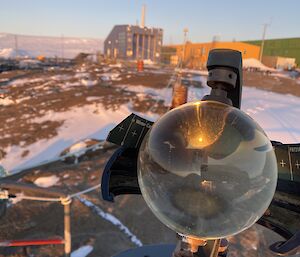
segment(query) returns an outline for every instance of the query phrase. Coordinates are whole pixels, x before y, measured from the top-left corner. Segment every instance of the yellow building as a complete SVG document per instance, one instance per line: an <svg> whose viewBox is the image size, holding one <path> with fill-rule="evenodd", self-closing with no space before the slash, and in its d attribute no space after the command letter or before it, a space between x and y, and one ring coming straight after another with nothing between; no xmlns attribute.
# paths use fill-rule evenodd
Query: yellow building
<svg viewBox="0 0 300 257"><path fill-rule="evenodd" d="M205 68L206 66L208 55L210 50L223 48L237 50L241 52L244 59L251 58L259 59L260 47L258 46L240 42L221 42L199 43L194 43L188 42L184 45L176 45L168 46L176 49L176 55L178 58L171 57L172 63L174 65L176 65L176 62L174 62L177 58L178 62L181 58L183 61L183 65L187 67L194 68Z"/></svg>

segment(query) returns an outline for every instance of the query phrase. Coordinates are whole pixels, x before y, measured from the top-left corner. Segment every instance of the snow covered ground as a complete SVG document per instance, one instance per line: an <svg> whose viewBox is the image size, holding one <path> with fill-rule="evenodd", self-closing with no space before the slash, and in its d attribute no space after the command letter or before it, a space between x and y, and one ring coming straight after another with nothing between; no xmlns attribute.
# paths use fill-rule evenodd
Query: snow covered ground
<svg viewBox="0 0 300 257"><path fill-rule="evenodd" d="M94 103L81 107L75 107L71 110L64 112L58 112L48 111L43 117L32 119L32 122L41 123L48 120L53 121L65 121L58 131L58 135L50 139L44 139L25 147L19 146L10 146L4 150L8 153L1 163L6 169L11 170L23 167L34 165L58 156L60 152L77 141L87 138L105 139L111 129L132 112L130 104L125 105L121 105L117 111L107 110L99 103ZM266 132L270 139L287 143L293 143L300 142L300 128L297 120L300 115L300 98L290 95L283 95L252 88L245 87L243 93L242 109L259 123ZM136 86L126 90L132 90L137 93L140 98L144 95L150 95L160 99L166 99L166 103L170 101L171 93L171 89L151 89L140 86ZM195 88L190 88L189 93L189 101L197 100L209 92L209 87L204 87L203 89ZM138 114L153 120L158 118L156 114L149 113L145 114ZM22 157L22 153L26 150L30 152L26 157Z"/></svg>
<svg viewBox="0 0 300 257"><path fill-rule="evenodd" d="M10 170L31 166L56 157L65 149L74 143L82 139L88 138L105 139L111 129L115 127L118 123L132 113L130 109L130 104L120 106L117 111L107 110L100 104L95 103L81 107L74 107L72 110L64 112L57 112L49 111L41 118L34 118L30 122L41 123L44 121L65 121L58 131L58 135L50 139L44 139L25 147L13 145L5 149L7 156L1 161L1 165L5 167L5 169ZM158 119L157 115L149 113L146 117L153 120ZM27 156L22 158L22 153L27 150L31 153Z"/></svg>

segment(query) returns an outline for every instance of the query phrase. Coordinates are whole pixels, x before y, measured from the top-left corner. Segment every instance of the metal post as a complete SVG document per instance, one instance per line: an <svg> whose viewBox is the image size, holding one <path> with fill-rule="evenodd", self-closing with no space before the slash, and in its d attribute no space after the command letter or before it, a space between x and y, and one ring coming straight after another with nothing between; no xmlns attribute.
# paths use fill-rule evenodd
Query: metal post
<svg viewBox="0 0 300 257"><path fill-rule="evenodd" d="M181 65L181 69L183 66L184 61L185 63L186 53L187 37L188 30L186 27L184 30L184 41L182 58Z"/></svg>
<svg viewBox="0 0 300 257"><path fill-rule="evenodd" d="M151 59L151 34L149 34L148 37L148 55L147 59Z"/></svg>
<svg viewBox="0 0 300 257"><path fill-rule="evenodd" d="M188 88L183 84L182 83L182 78L181 74L179 74L177 79L173 87L173 91L172 100L171 109L175 108L181 105L186 103L187 102Z"/></svg>
<svg viewBox="0 0 300 257"><path fill-rule="evenodd" d="M153 60L155 63L156 59L156 45L157 47L156 43L157 44L156 40L156 36L154 33L153 40Z"/></svg>
<svg viewBox="0 0 300 257"><path fill-rule="evenodd" d="M137 40L136 43L136 58L138 61L139 57L139 34L137 34L136 39Z"/></svg>
<svg viewBox="0 0 300 257"><path fill-rule="evenodd" d="M143 5L142 9L141 22L141 28L144 28L145 26L145 21L146 9L146 5Z"/></svg>
<svg viewBox="0 0 300 257"><path fill-rule="evenodd" d="M64 249L65 253L65 257L70 257L71 251L71 217L70 219L71 210L70 205L71 207L71 201L68 202L64 204L63 202L64 208L64 233L65 247Z"/></svg>
<svg viewBox="0 0 300 257"><path fill-rule="evenodd" d="M208 241L198 238L193 238L187 237L183 235L178 235L177 233L177 236L180 240L178 246L177 244L177 248L181 249L192 252L194 257L218 257L219 249L221 241L221 239L212 240L208 240Z"/></svg>
<svg viewBox="0 0 300 257"><path fill-rule="evenodd" d="M62 33L61 38L61 54L62 62L64 62L64 36Z"/></svg>
<svg viewBox="0 0 300 257"><path fill-rule="evenodd" d="M145 36L143 33L142 38L142 58L144 61L144 55L145 41Z"/></svg>
<svg viewBox="0 0 300 257"><path fill-rule="evenodd" d="M259 59L261 63L262 61L264 47L264 44L266 32L266 27L267 29L268 24L264 24L262 39L261 44L260 52L260 56Z"/></svg>
<svg viewBox="0 0 300 257"><path fill-rule="evenodd" d="M19 57L18 52L19 54L18 47L18 39L17 35L14 36L15 44L16 58L17 60Z"/></svg>

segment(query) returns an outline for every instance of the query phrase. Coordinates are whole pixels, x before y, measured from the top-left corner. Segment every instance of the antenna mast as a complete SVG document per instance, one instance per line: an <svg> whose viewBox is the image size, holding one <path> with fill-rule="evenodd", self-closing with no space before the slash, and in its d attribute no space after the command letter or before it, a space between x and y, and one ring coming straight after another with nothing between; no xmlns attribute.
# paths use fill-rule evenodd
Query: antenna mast
<svg viewBox="0 0 300 257"><path fill-rule="evenodd" d="M146 9L146 5L143 5L142 7L141 22L140 27L143 28L145 27L145 23Z"/></svg>

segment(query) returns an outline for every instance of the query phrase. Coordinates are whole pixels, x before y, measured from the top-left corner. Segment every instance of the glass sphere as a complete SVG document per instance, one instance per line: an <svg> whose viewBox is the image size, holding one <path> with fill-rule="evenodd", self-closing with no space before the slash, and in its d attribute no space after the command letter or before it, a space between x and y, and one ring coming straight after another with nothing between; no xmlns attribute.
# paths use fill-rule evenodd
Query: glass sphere
<svg viewBox="0 0 300 257"><path fill-rule="evenodd" d="M140 148L138 160L138 179L142 194L147 204L160 221L175 231L186 236L208 239L222 238L239 233L254 224L263 214L268 207L274 195L277 179L277 167L276 158L270 141L260 126L250 117L238 109L215 101L200 101L183 105L166 113L156 122L146 136Z"/></svg>

